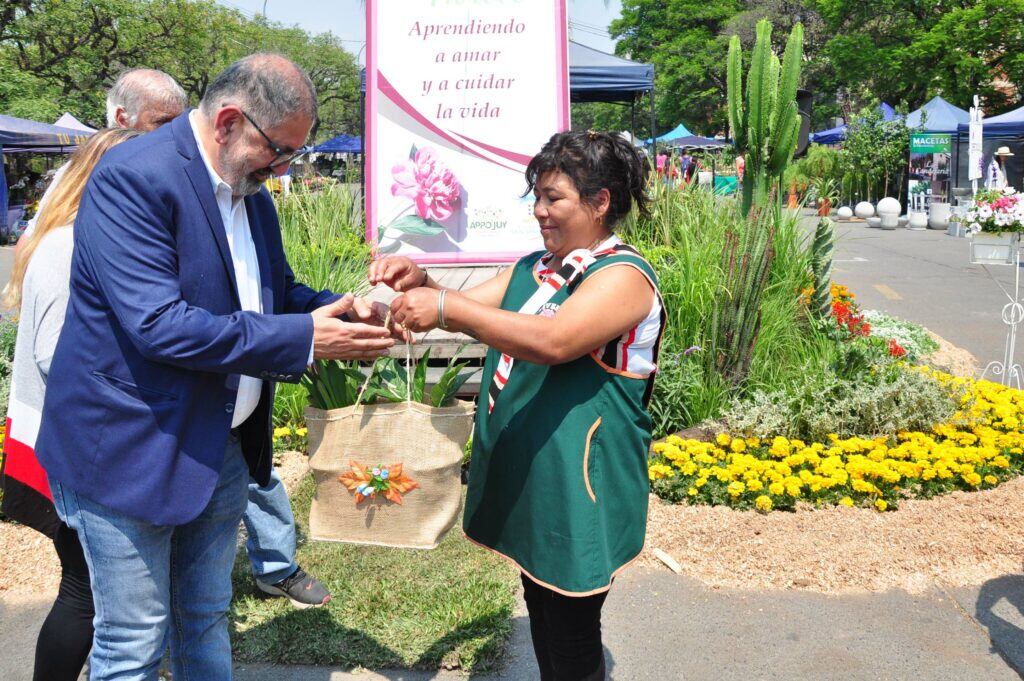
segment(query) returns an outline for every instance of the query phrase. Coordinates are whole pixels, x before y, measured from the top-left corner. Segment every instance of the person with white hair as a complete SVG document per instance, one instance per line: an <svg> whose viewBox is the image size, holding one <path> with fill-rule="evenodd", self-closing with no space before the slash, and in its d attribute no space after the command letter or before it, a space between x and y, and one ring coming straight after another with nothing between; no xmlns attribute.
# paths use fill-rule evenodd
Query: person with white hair
<svg viewBox="0 0 1024 681"><path fill-rule="evenodd" d="M128 69L120 74L109 90L106 99L107 127L131 129L143 133L152 131L179 115L188 105L187 95L177 82L165 72L147 68ZM49 185L41 198L36 214L28 223L24 232L15 246L15 254L20 250L23 239L33 232L39 216L52 196L55 188L59 184L69 164L63 164L55 173Z"/></svg>

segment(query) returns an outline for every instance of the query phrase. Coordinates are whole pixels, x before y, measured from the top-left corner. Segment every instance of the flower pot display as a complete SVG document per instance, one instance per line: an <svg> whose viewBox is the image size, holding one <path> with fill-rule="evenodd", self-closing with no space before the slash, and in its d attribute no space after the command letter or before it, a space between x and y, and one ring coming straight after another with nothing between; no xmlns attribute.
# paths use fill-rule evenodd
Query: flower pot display
<svg viewBox="0 0 1024 681"><path fill-rule="evenodd" d="M853 217L853 210L848 206L843 206L838 209L837 214L837 218L841 220L848 220Z"/></svg>
<svg viewBox="0 0 1024 681"><path fill-rule="evenodd" d="M1024 232L1024 197L1011 188L979 191L972 203L962 215L962 221L968 231L974 233L989 232L993 233Z"/></svg>
<svg viewBox="0 0 1024 681"><path fill-rule="evenodd" d="M929 206L928 219L928 228L938 230L946 230L948 226L951 213L950 204L945 202L934 202Z"/></svg>
<svg viewBox="0 0 1024 681"><path fill-rule="evenodd" d="M1019 234L1015 232L1011 233L1000 233L976 232L971 239L971 264L1012 265L1016 263L1019 244Z"/></svg>
<svg viewBox="0 0 1024 681"><path fill-rule="evenodd" d="M928 214L922 211L911 211L908 215L908 229L913 230L923 230L927 228L928 224Z"/></svg>
<svg viewBox="0 0 1024 681"><path fill-rule="evenodd" d="M861 219L866 219L873 216L875 212L874 206L869 202L863 201L855 205L854 210L855 216Z"/></svg>

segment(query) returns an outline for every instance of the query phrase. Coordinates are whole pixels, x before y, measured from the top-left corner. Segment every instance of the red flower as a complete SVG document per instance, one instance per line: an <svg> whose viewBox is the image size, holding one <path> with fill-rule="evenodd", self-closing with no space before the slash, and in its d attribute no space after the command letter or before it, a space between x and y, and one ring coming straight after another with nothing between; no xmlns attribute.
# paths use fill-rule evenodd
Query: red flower
<svg viewBox="0 0 1024 681"><path fill-rule="evenodd" d="M887 344L889 353L891 357L899 358L903 357L908 353L905 349L899 345L895 339L889 339Z"/></svg>

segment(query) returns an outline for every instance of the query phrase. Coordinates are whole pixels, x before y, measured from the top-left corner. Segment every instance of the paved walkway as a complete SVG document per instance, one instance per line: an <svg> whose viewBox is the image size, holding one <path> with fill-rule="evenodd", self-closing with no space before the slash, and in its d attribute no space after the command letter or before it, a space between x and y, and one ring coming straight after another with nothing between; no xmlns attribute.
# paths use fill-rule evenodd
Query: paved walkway
<svg viewBox="0 0 1024 681"><path fill-rule="evenodd" d="M976 588L946 589L938 587L918 596L899 591L867 595L831 596L799 591L744 591L707 588L698 582L663 571L633 569L621 576L605 605L604 625L609 677L618 681L670 679L729 681L733 680L824 681L828 680L1009 681L1020 678L1017 669L1024 669L1024 576L1005 577ZM445 680L460 678L459 673L349 672L340 669L246 665L235 670L238 681ZM517 617L508 669L495 678L522 681L536 678L526 619Z"/></svg>
<svg viewBox="0 0 1024 681"><path fill-rule="evenodd" d="M635 568L623 574L605 605L605 640L611 678L621 681L636 679L736 680L757 679L796 681L880 679L926 681L1019 679L1024 661L1024 575L1005 576L975 588L934 588L917 596L900 591L850 596L829 596L797 590L766 591L715 589L665 571ZM1001 355L1004 331L997 318L1004 296L984 269L967 263L967 243L938 232L883 232L854 223L840 224L834 278L854 289L861 304L922 323L976 354L982 362ZM36 600L0 604L0 679L12 681L30 680L33 643L52 594L37 594ZM442 680L465 678L459 673L370 672L299 666L238 665L235 677L241 681ZM520 681L536 678L527 623L520 604L506 670L498 678ZM989 268L994 278L1012 284L1012 268ZM10 250L0 248L0 272L9 271Z"/></svg>

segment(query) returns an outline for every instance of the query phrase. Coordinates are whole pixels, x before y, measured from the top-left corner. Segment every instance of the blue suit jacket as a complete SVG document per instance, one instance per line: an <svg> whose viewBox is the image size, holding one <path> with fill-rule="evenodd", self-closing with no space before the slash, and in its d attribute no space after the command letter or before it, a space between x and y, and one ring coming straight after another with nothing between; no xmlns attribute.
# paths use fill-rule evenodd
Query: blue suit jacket
<svg viewBox="0 0 1024 681"><path fill-rule="evenodd" d="M65 323L53 357L36 452L48 475L87 498L132 516L163 525L184 524L197 516L208 503L220 473L241 374L266 379L258 408L240 429L241 443L254 478L266 485L272 460L271 432L272 380L298 382L305 368L312 339L312 310L337 298L331 292L318 292L296 283L284 255L276 210L266 190L244 199L259 264L264 314L241 312L231 256L207 169L199 153L186 113L156 131L118 145L105 154L89 179L75 224L70 296Z"/></svg>

